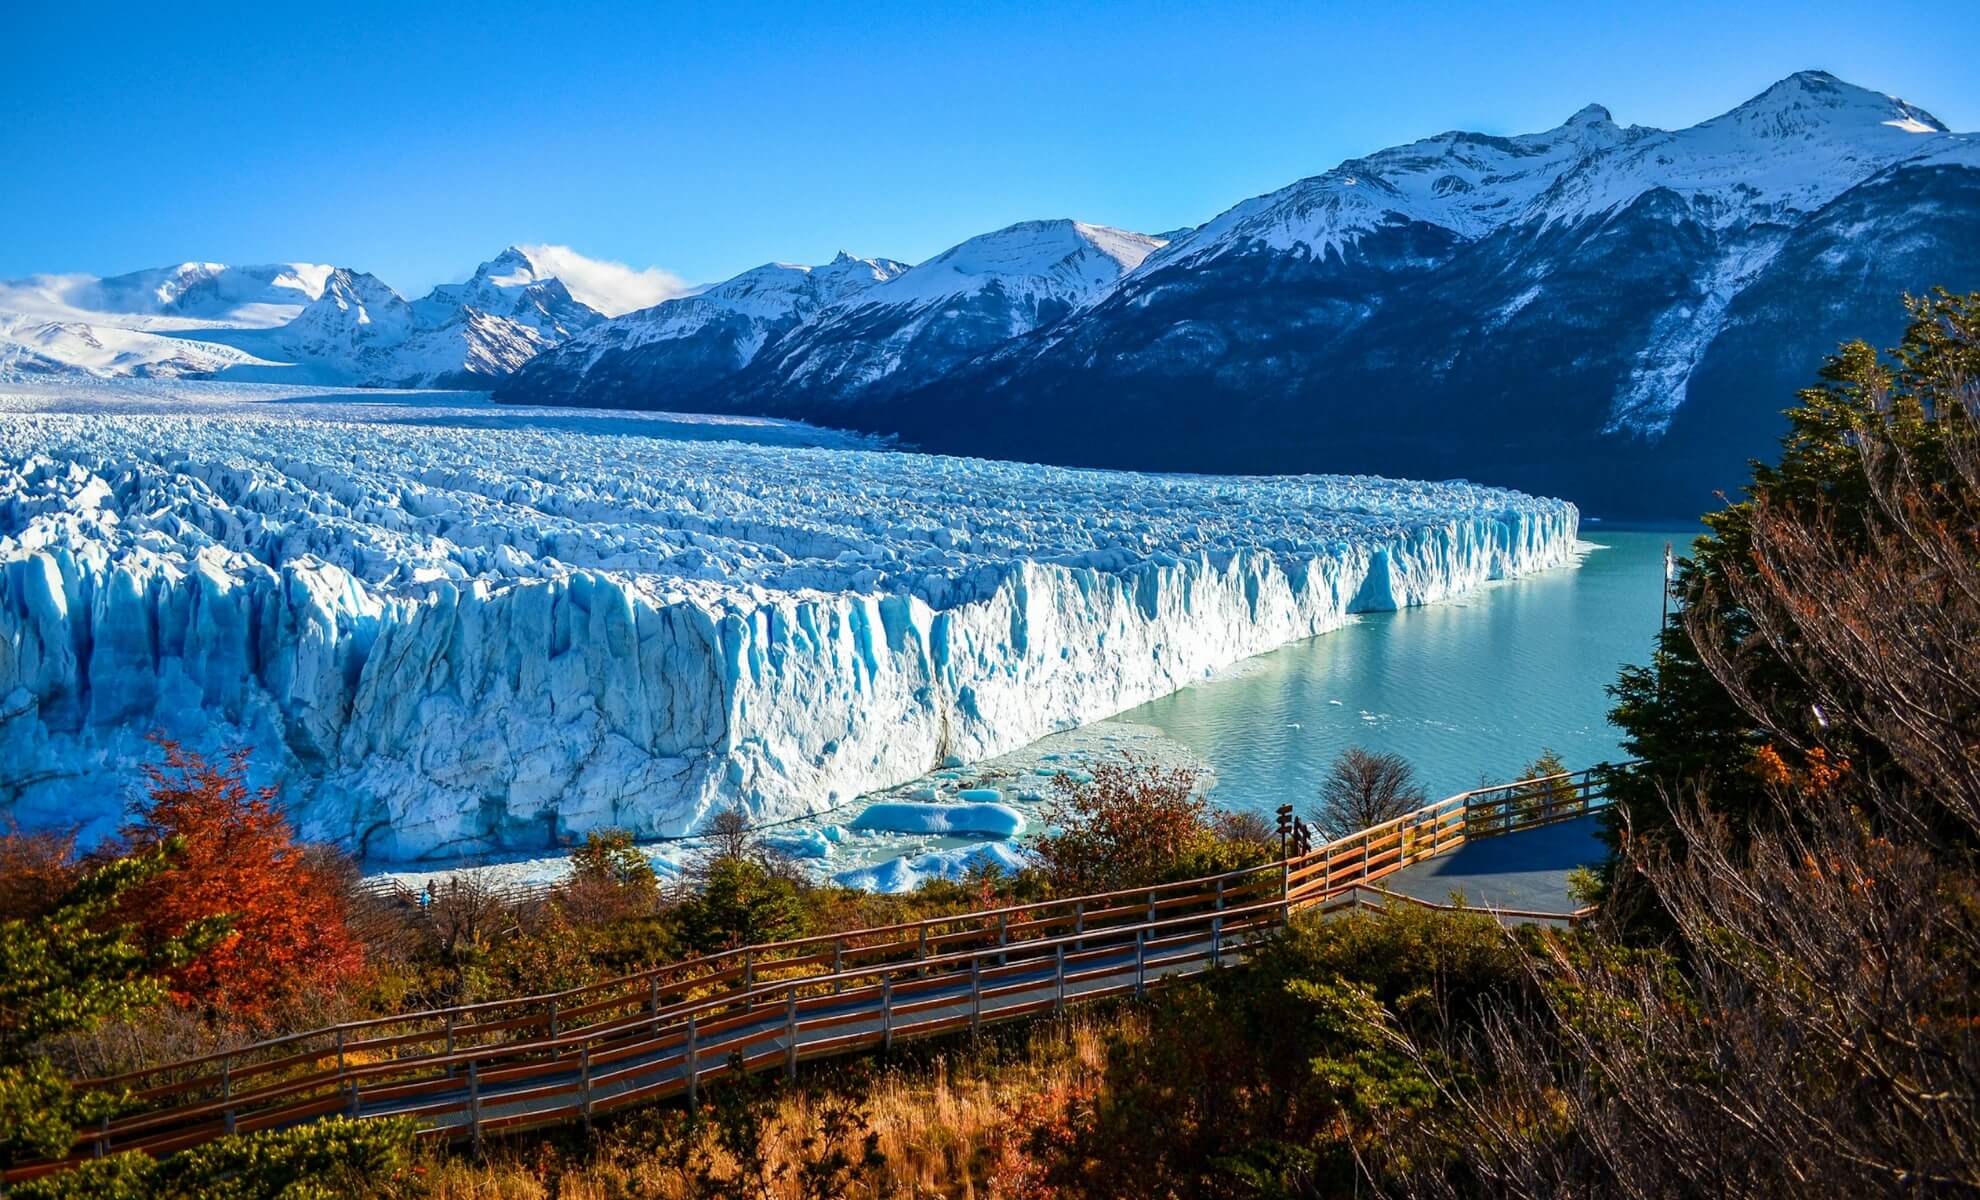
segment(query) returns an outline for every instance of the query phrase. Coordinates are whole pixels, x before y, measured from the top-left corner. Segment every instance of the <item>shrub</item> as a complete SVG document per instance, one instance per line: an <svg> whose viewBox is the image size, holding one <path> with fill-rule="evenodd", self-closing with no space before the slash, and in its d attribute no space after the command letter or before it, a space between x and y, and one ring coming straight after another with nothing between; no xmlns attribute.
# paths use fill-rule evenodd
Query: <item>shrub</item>
<svg viewBox="0 0 1980 1200"><path fill-rule="evenodd" d="M1095 1197L1202 1197L1353 1194L1361 1180L1356 1163L1383 1123L1437 1103L1429 1074L1386 1041L1381 1021L1392 1012L1409 1028L1428 1032L1452 1021L1473 1026L1525 986L1519 955L1497 924L1485 916L1402 907L1336 919L1300 918L1283 936L1259 944L1245 965L1156 993L1146 1037L1117 1041L1110 1050L1103 1100L1048 1172L1066 1194Z"/></svg>
<svg viewBox="0 0 1980 1200"><path fill-rule="evenodd" d="M112 913L126 896L172 870L183 845L175 838L138 855L113 860L81 876L39 916L0 920L0 1165L66 1153L78 1124L110 1113L119 1099L107 1093L75 1093L36 1047L46 1039L88 1029L109 1018L126 1017L160 1001L166 993L160 975L181 967L219 940L225 924L210 918L192 922L173 937L143 944L130 926L113 922Z"/></svg>
<svg viewBox="0 0 1980 1200"><path fill-rule="evenodd" d="M29 1200L308 1200L415 1193L409 1176L416 1125L411 1119L364 1120L329 1118L292 1129L252 1135L227 1136L160 1160L136 1153L118 1154L17 1186L11 1194Z"/></svg>
<svg viewBox="0 0 1980 1200"><path fill-rule="evenodd" d="M1199 775L1189 768L1163 768L1131 761L1097 766L1088 782L1061 775L1054 781L1058 793L1045 818L1056 831L1036 844L1035 853L1042 869L1060 894L1107 891L1147 885L1186 876L1199 857L1213 850L1217 840L1210 803L1197 790Z"/></svg>

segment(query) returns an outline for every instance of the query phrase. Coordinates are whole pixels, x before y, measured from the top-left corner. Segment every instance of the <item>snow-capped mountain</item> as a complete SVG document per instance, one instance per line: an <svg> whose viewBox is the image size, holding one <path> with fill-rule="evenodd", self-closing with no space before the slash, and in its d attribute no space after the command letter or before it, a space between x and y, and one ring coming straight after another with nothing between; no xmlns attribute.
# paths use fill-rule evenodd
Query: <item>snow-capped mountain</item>
<svg viewBox="0 0 1980 1200"><path fill-rule="evenodd" d="M106 278L80 280L65 294L68 301L79 308L97 312L186 318L224 326L248 328L278 325L291 319L306 305L320 296L334 267L322 264L292 263L239 266L200 262L190 262Z"/></svg>
<svg viewBox="0 0 1980 1200"><path fill-rule="evenodd" d="M300 263L240 267L195 261L111 277L44 276L0 285L0 372L155 376L225 375L235 379L391 386L485 386L540 352L604 321L603 315L573 297L563 282L528 252L512 247L478 268L466 282L442 285L410 303L374 275L339 267ZM568 259L592 264L556 247Z"/></svg>
<svg viewBox="0 0 1980 1200"><path fill-rule="evenodd" d="M930 381L980 352L1057 321L1107 291L1163 244L1145 235L1062 219L1023 222L968 240L803 322L757 357L736 384L740 395L802 393L813 408L854 401Z"/></svg>
<svg viewBox="0 0 1980 1200"><path fill-rule="evenodd" d="M200 337L206 331L264 329L290 321L319 296L333 268L319 264L289 263L230 267L216 263L189 262L104 278L87 275L46 275L0 284L0 373L58 374L79 371L92 374L167 377L210 374L238 367L270 365L248 350Z"/></svg>
<svg viewBox="0 0 1980 1200"><path fill-rule="evenodd" d="M842 253L829 267L810 268L771 263L695 296L673 300L611 322L531 364L499 389L500 398L513 401L669 407L685 404L771 406L794 394L821 405L850 402L923 383L986 349L1059 320L1111 287L1163 244L1158 238L1067 220L1027 221L967 240L910 269L890 260L863 260Z"/></svg>
<svg viewBox="0 0 1980 1200"><path fill-rule="evenodd" d="M602 314L574 299L562 282L540 269L523 250L513 247L480 266L465 283L441 285L419 300L408 302L375 276L339 269L331 274L318 299L277 333L280 346L298 359L339 370L357 384L378 386L475 387L510 374L536 354L604 321Z"/></svg>
<svg viewBox="0 0 1980 1200"><path fill-rule="evenodd" d="M1231 471L1367 469L1417 477L1467 476L1582 500L1600 511L1657 515L1699 511L1743 475L1745 459L1770 452L1782 410L1840 339L1895 340L1903 291L1980 282L1980 175L1971 136L1952 133L1923 109L1818 72L1802 72L1721 116L1678 132L1619 125L1593 105L1546 133L1506 138L1456 132L1366 156L1231 209L1176 239L1070 315L940 372L917 389L875 392L851 408L830 388L763 386L734 397L735 407L900 434L932 449L1078 464Z"/></svg>
<svg viewBox="0 0 1980 1200"><path fill-rule="evenodd" d="M635 407L679 407L726 385L767 345L817 313L900 275L907 267L890 259L857 258L843 251L822 267L769 262L695 294L676 298L602 323L531 362L501 389L506 398L521 399L547 394L559 403Z"/></svg>

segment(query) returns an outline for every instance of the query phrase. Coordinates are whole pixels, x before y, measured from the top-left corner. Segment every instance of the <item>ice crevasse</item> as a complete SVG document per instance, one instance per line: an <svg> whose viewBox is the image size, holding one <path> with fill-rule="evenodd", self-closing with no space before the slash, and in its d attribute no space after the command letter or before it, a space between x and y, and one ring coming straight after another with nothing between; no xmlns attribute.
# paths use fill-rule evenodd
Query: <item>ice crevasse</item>
<svg viewBox="0 0 1980 1200"><path fill-rule="evenodd" d="M979 759L1167 693L1232 662L1339 625L1350 613L1429 603L1569 558L1579 519L1573 505L1475 485L1338 476L1215 478L1072 470L881 451L781 447L527 429L414 427L313 420L21 415L0 425L0 807L29 828L114 820L153 731L209 748L247 744L305 832L387 862L556 845L597 827L676 836L732 802L768 820L816 812L957 758Z"/></svg>

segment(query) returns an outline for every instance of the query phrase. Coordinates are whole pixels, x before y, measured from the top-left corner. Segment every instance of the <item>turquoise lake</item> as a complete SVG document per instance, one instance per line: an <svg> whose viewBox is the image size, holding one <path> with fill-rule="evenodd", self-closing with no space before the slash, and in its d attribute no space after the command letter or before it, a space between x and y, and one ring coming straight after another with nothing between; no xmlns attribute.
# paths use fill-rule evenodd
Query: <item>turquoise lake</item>
<svg viewBox="0 0 1980 1200"><path fill-rule="evenodd" d="M1152 725L1210 761L1218 776L1213 797L1224 807L1269 810L1289 801L1305 808L1332 759L1351 744L1403 754L1432 798L1511 778L1549 746L1574 770L1620 756L1619 733L1606 719L1612 701L1604 690L1624 664L1646 661L1661 617L1663 547L1670 541L1682 555L1698 530L1621 530L1595 525L1581 531L1588 548L1575 565L1496 584L1454 602L1390 613L1362 615L1348 626L1239 664L1217 677L1120 714L1118 720Z"/></svg>

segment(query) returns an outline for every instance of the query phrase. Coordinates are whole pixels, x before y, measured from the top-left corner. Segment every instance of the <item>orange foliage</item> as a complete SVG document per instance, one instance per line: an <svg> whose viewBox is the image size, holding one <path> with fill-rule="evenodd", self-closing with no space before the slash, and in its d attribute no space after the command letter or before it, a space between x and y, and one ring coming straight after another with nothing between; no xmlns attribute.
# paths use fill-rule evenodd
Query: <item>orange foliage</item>
<svg viewBox="0 0 1980 1200"><path fill-rule="evenodd" d="M222 914L232 918L229 936L168 978L172 996L177 1003L252 1016L277 1001L312 988L334 986L362 968L362 947L346 925L346 901L341 881L307 856L278 807L274 789L250 790L246 783L247 751L236 751L220 766L161 737L165 765L148 765L149 805L122 833L137 850L179 835L186 844L179 869L163 873L127 898L125 914L152 937L170 937L197 920Z"/></svg>
<svg viewBox="0 0 1980 1200"><path fill-rule="evenodd" d="M1805 765L1799 770L1792 768L1774 746L1766 744L1753 753L1748 769L1765 784L1782 789L1792 789L1810 797L1822 796L1843 781L1850 769L1849 759L1840 757L1832 762L1826 750L1820 747L1811 748L1805 756Z"/></svg>
<svg viewBox="0 0 1980 1200"><path fill-rule="evenodd" d="M81 870L74 853L73 836L53 833L25 833L13 828L0 838L0 918L26 918L44 914L80 878Z"/></svg>

